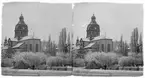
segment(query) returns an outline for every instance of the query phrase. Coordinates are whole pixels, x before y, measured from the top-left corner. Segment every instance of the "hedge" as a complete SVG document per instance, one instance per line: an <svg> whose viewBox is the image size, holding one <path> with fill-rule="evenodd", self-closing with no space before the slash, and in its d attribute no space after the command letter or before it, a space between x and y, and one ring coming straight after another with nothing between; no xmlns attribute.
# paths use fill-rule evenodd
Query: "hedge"
<svg viewBox="0 0 145 78"><path fill-rule="evenodd" d="M100 52L92 52L88 53L85 57L85 61L88 63L85 63L90 65L91 68L91 64L96 63L94 64L98 65L102 65L100 66L98 66L104 68L105 70L108 66L109 67L118 63L118 57L115 53L109 52L110 53ZM98 67L93 67L96 68ZM94 63L92 63L92 62L93 62ZM88 66L89 65L87 65L87 66Z"/></svg>
<svg viewBox="0 0 145 78"><path fill-rule="evenodd" d="M2 58L1 66L4 67L12 67L13 65L13 59L11 58L4 58L3 60Z"/></svg>
<svg viewBox="0 0 145 78"><path fill-rule="evenodd" d="M46 59L47 57L44 53L40 52L35 53L31 52L22 52L20 53L16 53L14 57L13 56L14 62L14 68L23 69L31 68L32 69L36 69L37 66L41 65L46 64Z"/></svg>

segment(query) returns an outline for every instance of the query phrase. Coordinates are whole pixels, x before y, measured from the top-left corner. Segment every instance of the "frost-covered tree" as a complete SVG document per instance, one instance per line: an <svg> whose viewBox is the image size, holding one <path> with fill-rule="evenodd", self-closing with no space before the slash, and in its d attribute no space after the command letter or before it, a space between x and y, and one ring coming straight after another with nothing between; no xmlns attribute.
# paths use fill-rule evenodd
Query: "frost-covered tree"
<svg viewBox="0 0 145 78"><path fill-rule="evenodd" d="M59 38L59 42L58 47L59 45L59 50L60 52L64 52L66 45L66 41L67 37L66 28L63 28L60 33Z"/></svg>
<svg viewBox="0 0 145 78"><path fill-rule="evenodd" d="M143 44L142 37L142 33L140 33L139 46L139 52L141 53L143 49Z"/></svg>
<svg viewBox="0 0 145 78"><path fill-rule="evenodd" d="M132 52L136 52L137 54L138 42L138 28L135 28L132 33L131 38L131 45L130 43L131 47L131 50Z"/></svg>

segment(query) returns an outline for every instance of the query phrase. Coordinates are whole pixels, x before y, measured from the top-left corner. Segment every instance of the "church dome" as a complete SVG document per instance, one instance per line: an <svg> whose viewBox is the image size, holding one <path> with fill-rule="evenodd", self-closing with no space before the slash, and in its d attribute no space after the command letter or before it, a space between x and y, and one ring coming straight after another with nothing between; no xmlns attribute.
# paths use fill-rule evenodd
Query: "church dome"
<svg viewBox="0 0 145 78"><path fill-rule="evenodd" d="M25 24L23 15L21 14L20 18L19 16L19 21L15 27L15 38L21 38L28 35L28 26Z"/></svg>
<svg viewBox="0 0 145 78"><path fill-rule="evenodd" d="M21 15L19 18L19 21L15 28L15 30L25 30L23 29L28 30L28 28L24 21L24 18L22 14Z"/></svg>
<svg viewBox="0 0 145 78"><path fill-rule="evenodd" d="M88 23L87 31L90 30L95 30L100 29L98 24L96 23L90 23L89 25Z"/></svg>
<svg viewBox="0 0 145 78"><path fill-rule="evenodd" d="M28 28L26 24L20 24L18 23L15 28L15 30L28 30Z"/></svg>
<svg viewBox="0 0 145 78"><path fill-rule="evenodd" d="M90 29L92 30L93 29L99 29L99 26L96 22L96 16L95 18L94 13L92 17L91 16L91 21L87 28L87 30L91 30Z"/></svg>
<svg viewBox="0 0 145 78"><path fill-rule="evenodd" d="M87 32L87 38L91 38L89 37L93 38L96 37L100 35L100 28L96 21L96 18L94 14L93 15L91 18L91 21L89 25L88 23Z"/></svg>
<svg viewBox="0 0 145 78"><path fill-rule="evenodd" d="M20 18L19 16L19 21L15 28L15 30L28 30L28 26L25 24L23 15L21 14Z"/></svg>

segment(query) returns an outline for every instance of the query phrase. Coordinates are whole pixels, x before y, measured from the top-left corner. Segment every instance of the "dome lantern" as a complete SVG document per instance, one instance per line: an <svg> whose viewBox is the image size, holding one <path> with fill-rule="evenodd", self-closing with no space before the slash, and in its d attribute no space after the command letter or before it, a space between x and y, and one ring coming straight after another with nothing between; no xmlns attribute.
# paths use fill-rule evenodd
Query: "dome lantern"
<svg viewBox="0 0 145 78"><path fill-rule="evenodd" d="M21 16L19 18L20 21L24 21L24 18L21 12Z"/></svg>
<svg viewBox="0 0 145 78"><path fill-rule="evenodd" d="M97 19L96 18L94 14L93 15L91 18L93 20Z"/></svg>

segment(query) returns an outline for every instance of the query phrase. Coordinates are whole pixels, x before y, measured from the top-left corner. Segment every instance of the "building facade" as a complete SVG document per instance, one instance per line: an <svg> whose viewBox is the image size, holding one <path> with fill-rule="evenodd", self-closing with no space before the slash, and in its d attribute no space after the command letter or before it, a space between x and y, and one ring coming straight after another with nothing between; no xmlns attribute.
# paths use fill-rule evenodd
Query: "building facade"
<svg viewBox="0 0 145 78"><path fill-rule="evenodd" d="M81 47L79 49L81 48L93 51L100 52L109 52L113 51L113 43L112 39L105 37L107 36L100 35L100 27L97 23L96 20L96 16L95 18L94 13L92 17L91 16L91 21L88 25L86 32L87 32L86 38L81 38L76 40L76 46L77 46Z"/></svg>
<svg viewBox="0 0 145 78"><path fill-rule="evenodd" d="M8 47L6 48L4 49L6 49L10 47L14 50L16 51L23 52L30 52L28 51L35 52L41 52L41 41L38 37L37 39L34 35L28 35L28 26L25 24L23 15L21 14L20 18L19 16L19 21L16 25L15 28L14 32L15 30L15 33L14 38L7 38L9 39L6 38L4 42L4 47Z"/></svg>

